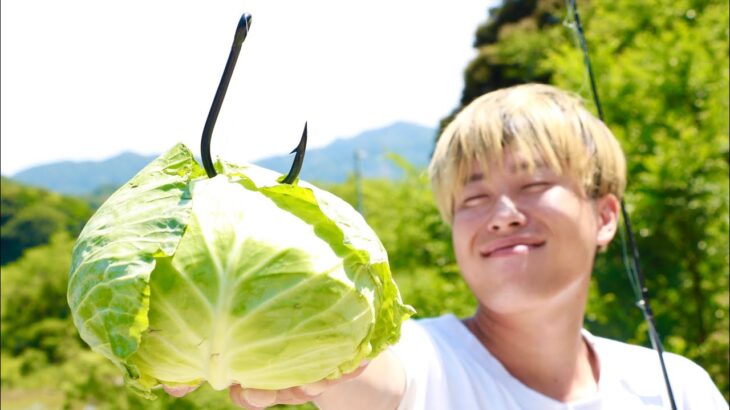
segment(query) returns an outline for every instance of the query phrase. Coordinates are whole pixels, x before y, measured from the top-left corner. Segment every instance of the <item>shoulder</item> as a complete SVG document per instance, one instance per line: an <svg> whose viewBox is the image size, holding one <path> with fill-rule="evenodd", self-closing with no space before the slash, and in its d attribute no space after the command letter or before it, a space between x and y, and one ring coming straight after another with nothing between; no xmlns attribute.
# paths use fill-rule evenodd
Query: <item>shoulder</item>
<svg viewBox="0 0 730 410"><path fill-rule="evenodd" d="M485 402L482 397L490 392L489 385L490 379L485 375L483 366L476 364L471 359L475 349L470 344L472 339L458 318L452 315L445 315L441 317L406 321L402 327L402 333L400 341L389 349L400 362L406 377L405 389L399 409L426 409L457 408L467 410L485 408L480 404ZM480 382L478 388L474 386L475 380Z"/></svg>
<svg viewBox="0 0 730 410"><path fill-rule="evenodd" d="M433 318L413 319L404 322L401 329L401 337L398 343L394 346L395 350L401 350L406 349L410 352L415 350L432 349L444 350L451 347L455 348L462 344L467 342L468 338L463 337L465 330L459 319L453 315L449 314Z"/></svg>
<svg viewBox="0 0 730 410"><path fill-rule="evenodd" d="M620 383L624 389L637 396L647 397L654 396L665 396L666 388L658 353L652 349L595 336L589 336L589 340L598 354L601 365L601 384L605 376L611 379L607 382ZM705 409L728 408L724 399L707 372L699 365L685 357L665 351L662 355L675 399L679 408L692 409Z"/></svg>
<svg viewBox="0 0 730 410"><path fill-rule="evenodd" d="M445 328L452 326L454 322L458 322L459 319L452 315L448 314L439 317L415 319L410 319L403 322L401 329L401 340L397 343L400 343L414 337L428 337L440 333Z"/></svg>
<svg viewBox="0 0 730 410"><path fill-rule="evenodd" d="M632 368L639 371L637 376L648 376L662 370L655 370L655 366L660 366L659 357L656 350L641 346L626 343L602 337L591 336L591 341L594 347L597 351L602 362L609 361L623 363L630 363ZM668 370L679 375L691 375L708 374L701 367L692 361L680 355L668 352L664 352L662 357ZM645 369L645 372L640 369Z"/></svg>
<svg viewBox="0 0 730 410"><path fill-rule="evenodd" d="M416 319L407 320L403 323L401 329L401 335L400 339L391 349L397 356L405 358L412 356L419 357L421 361L428 356L435 354L445 328L449 327L452 321L459 320L449 314L436 318Z"/></svg>

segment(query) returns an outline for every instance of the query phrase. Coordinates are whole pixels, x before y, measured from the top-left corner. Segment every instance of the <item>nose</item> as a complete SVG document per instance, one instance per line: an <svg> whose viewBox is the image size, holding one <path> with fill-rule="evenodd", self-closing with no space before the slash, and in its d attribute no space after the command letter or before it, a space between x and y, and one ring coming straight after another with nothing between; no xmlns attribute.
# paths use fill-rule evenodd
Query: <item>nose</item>
<svg viewBox="0 0 730 410"><path fill-rule="evenodd" d="M526 216L520 211L512 200L505 196L501 196L495 206L495 210L490 221L488 222L489 230L495 232L504 231L524 226L526 222Z"/></svg>

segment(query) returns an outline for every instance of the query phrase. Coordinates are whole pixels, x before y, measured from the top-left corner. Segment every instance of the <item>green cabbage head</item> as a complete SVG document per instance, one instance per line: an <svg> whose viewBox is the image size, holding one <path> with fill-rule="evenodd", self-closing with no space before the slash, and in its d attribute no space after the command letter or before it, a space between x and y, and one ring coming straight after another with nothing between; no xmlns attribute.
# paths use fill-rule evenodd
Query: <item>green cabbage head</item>
<svg viewBox="0 0 730 410"><path fill-rule="evenodd" d="M209 179L186 147L180 143L148 165L104 202L82 231L74 248L67 296L75 324L85 342L120 368L129 387L151 399L151 390L163 384L171 386L196 385L206 380L217 391L236 383L248 388L281 389L336 377L357 368L363 359L370 359L399 339L401 323L415 311L403 303L389 269L386 252L374 232L348 204L327 192L301 181L282 185L279 174L253 165L237 166L217 161L218 176Z"/></svg>

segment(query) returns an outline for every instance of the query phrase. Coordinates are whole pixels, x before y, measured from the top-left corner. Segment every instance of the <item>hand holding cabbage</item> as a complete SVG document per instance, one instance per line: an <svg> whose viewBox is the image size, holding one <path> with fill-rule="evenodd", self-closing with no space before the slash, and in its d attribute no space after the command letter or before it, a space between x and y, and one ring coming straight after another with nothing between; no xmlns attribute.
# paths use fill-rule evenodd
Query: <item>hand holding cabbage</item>
<svg viewBox="0 0 730 410"><path fill-rule="evenodd" d="M217 391L236 384L255 389L278 390L336 378L357 369L361 361L373 358L399 338L400 325L414 310L402 303L388 266L385 249L359 214L339 198L305 183L280 184L275 173L255 166L238 166L217 162L218 176L209 179L185 146L179 144L150 164L109 198L86 225L75 245L67 298L82 339L122 369L128 386L151 399L151 389L164 385L174 388L197 385L206 380Z"/></svg>
<svg viewBox="0 0 730 410"><path fill-rule="evenodd" d="M329 380L325 379L318 382L302 386L296 386L285 389L277 390L269 390L251 389L243 387L237 384L230 386L229 395L232 402L238 406L250 410L264 409L275 404L302 404L315 401L321 394L342 382L354 379L364 372L369 362L365 360L356 370L350 373L344 374L339 379ZM185 386L173 388L174 387L163 386L164 390L169 394L175 397L183 397L196 389L200 386Z"/></svg>

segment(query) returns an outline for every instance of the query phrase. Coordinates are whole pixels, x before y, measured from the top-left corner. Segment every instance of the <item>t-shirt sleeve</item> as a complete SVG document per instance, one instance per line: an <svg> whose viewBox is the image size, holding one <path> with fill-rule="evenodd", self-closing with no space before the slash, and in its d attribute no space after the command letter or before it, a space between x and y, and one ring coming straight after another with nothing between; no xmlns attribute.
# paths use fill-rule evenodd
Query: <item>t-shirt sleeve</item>
<svg viewBox="0 0 730 410"><path fill-rule="evenodd" d="M688 391L688 402L687 409L697 410L701 409L716 410L725 410L729 409L728 404L706 371L698 366L696 366L696 374L691 383L694 387Z"/></svg>
<svg viewBox="0 0 730 410"><path fill-rule="evenodd" d="M702 382L701 382L704 386L705 391L700 394L707 398L708 406L702 408L722 410L726 410L730 408L730 407L717 387L708 374L704 369L700 369L702 372Z"/></svg>
<svg viewBox="0 0 730 410"><path fill-rule="evenodd" d="M670 369L670 378L672 381L672 390L675 391L675 399L678 399L676 390L681 390L681 402L676 403L678 408L688 410L728 410L728 404L707 372L700 366L687 358L669 353L671 354L665 354L665 358L672 362Z"/></svg>
<svg viewBox="0 0 730 410"><path fill-rule="evenodd" d="M414 320L409 320L403 323L401 338L398 343L390 347L391 351L403 366L406 380L405 393L397 410L409 410L425 408L425 403L428 380L429 367L433 366L435 355L433 345L427 332Z"/></svg>

